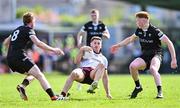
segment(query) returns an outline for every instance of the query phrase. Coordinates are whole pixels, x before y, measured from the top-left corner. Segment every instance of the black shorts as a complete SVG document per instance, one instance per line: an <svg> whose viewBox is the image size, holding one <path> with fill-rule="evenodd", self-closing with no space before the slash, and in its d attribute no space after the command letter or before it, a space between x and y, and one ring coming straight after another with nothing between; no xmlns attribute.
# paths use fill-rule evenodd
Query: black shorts
<svg viewBox="0 0 180 108"><path fill-rule="evenodd" d="M27 57L26 56L22 57L23 56L19 57L15 58L17 57L8 57L7 60L8 65L11 69L13 72L17 72L23 74L26 72L27 72L35 65L33 61Z"/></svg>
<svg viewBox="0 0 180 108"><path fill-rule="evenodd" d="M79 83L87 84L91 85L94 80L93 81L90 77L90 74L93 69L94 68L88 67L83 67L80 69L82 69L85 76L84 80L81 82Z"/></svg>
<svg viewBox="0 0 180 108"><path fill-rule="evenodd" d="M146 69L145 70L149 69L150 67L151 61L153 57L157 56L161 62L162 60L162 53L160 52L158 52L154 54L149 54L151 55L147 54L143 54L139 57L141 58L145 61L146 65Z"/></svg>

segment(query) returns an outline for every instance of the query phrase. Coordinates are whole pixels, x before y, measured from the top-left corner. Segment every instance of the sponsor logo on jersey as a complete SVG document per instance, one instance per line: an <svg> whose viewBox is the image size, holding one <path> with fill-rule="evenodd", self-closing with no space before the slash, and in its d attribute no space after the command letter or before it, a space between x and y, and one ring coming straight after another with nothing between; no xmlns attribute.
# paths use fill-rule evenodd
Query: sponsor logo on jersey
<svg viewBox="0 0 180 108"><path fill-rule="evenodd" d="M142 35L142 32L138 32L139 35Z"/></svg>
<svg viewBox="0 0 180 108"><path fill-rule="evenodd" d="M99 32L90 32L91 35L101 35L103 33Z"/></svg>
<svg viewBox="0 0 180 108"><path fill-rule="evenodd" d="M155 41L152 40L140 39L140 42L145 43L153 43Z"/></svg>
<svg viewBox="0 0 180 108"><path fill-rule="evenodd" d="M88 29L94 29L92 27L88 27Z"/></svg>

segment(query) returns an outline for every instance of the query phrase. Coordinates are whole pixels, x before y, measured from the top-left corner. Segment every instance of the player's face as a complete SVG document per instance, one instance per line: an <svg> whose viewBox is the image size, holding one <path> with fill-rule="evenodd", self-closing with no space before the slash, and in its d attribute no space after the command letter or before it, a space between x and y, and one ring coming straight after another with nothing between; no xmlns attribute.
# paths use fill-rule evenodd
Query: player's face
<svg viewBox="0 0 180 108"><path fill-rule="evenodd" d="M31 23L31 27L34 28L35 27L35 23L36 19L34 18Z"/></svg>
<svg viewBox="0 0 180 108"><path fill-rule="evenodd" d="M102 41L100 40L95 39L91 42L91 46L94 52L95 51L97 53L99 53L100 49L101 51L102 45Z"/></svg>
<svg viewBox="0 0 180 108"><path fill-rule="evenodd" d="M150 21L146 18L138 18L137 16L136 21L136 23L137 27L142 29L147 26L147 25L149 22Z"/></svg>
<svg viewBox="0 0 180 108"><path fill-rule="evenodd" d="M99 15L96 11L95 13L91 13L91 17L92 21L97 21L99 19Z"/></svg>

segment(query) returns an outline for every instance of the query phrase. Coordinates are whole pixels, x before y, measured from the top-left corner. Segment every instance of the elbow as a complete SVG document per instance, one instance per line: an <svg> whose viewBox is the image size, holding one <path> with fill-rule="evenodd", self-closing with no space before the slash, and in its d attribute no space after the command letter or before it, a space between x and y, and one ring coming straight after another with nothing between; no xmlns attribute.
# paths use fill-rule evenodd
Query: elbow
<svg viewBox="0 0 180 108"><path fill-rule="evenodd" d="M110 37L111 36L107 34L103 36L106 38L109 39Z"/></svg>
<svg viewBox="0 0 180 108"><path fill-rule="evenodd" d="M42 44L44 44L40 41L38 41L34 43L37 47L42 48Z"/></svg>
<svg viewBox="0 0 180 108"><path fill-rule="evenodd" d="M40 44L36 44L37 47L41 48L41 45Z"/></svg>
<svg viewBox="0 0 180 108"><path fill-rule="evenodd" d="M74 61L75 64L79 64L80 62L80 60L76 59Z"/></svg>

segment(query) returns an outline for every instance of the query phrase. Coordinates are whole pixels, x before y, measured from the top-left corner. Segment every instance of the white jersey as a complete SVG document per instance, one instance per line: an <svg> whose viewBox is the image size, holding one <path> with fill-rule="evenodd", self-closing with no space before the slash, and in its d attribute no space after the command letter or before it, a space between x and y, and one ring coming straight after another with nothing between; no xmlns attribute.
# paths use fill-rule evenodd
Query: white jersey
<svg viewBox="0 0 180 108"><path fill-rule="evenodd" d="M80 63L80 67L90 67L95 69L98 64L101 63L103 64L106 69L107 69L108 63L108 62L105 56L100 53L101 54L97 54L93 52L89 53L90 52L85 52L82 60Z"/></svg>

